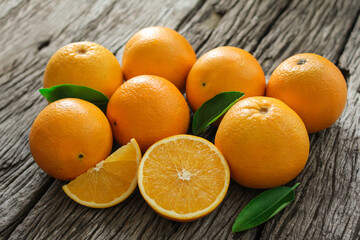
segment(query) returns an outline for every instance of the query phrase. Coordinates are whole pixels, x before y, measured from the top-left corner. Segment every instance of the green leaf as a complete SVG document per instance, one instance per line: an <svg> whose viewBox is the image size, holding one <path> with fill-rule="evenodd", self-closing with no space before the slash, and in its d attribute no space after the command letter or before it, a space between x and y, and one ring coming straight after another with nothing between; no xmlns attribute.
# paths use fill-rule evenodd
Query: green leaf
<svg viewBox="0 0 360 240"><path fill-rule="evenodd" d="M295 194L294 189L301 183L296 183L292 188L284 186L279 187L268 190L260 194L256 197L247 205L244 208L239 214L233 225L232 230L234 232L238 232L246 230L259 225L263 223L273 217L295 199Z"/></svg>
<svg viewBox="0 0 360 240"><path fill-rule="evenodd" d="M195 135L198 135L206 131L206 127L210 125L210 124L214 122L229 110L240 98L244 96L244 93L233 91L229 92L224 92L217 95L204 103L196 112L193 118L192 126L192 130Z"/></svg>
<svg viewBox="0 0 360 240"><path fill-rule="evenodd" d="M85 100L92 103L97 106L103 111L105 112L109 100L106 95L98 91L88 87L76 85L68 84L64 84L55 86L49 88L39 89L39 91L49 102L53 102L60 99L67 98L77 98Z"/></svg>

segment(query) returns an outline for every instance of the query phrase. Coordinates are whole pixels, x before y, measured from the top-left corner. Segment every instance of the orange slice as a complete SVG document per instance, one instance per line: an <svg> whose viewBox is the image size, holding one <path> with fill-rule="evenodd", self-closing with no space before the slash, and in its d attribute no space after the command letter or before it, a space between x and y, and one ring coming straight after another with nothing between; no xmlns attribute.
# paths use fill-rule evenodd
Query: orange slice
<svg viewBox="0 0 360 240"><path fill-rule="evenodd" d="M65 193L73 200L82 205L94 208L105 208L113 206L125 200L134 190L137 184L137 170L141 157L141 151L135 139L131 139L131 141L117 150L106 159L100 162L94 167L90 169L66 185L62 187Z"/></svg>
<svg viewBox="0 0 360 240"><path fill-rule="evenodd" d="M149 205L158 213L164 217L172 220L185 222L195 220L208 214L214 210L223 200L229 187L230 177L230 173L228 165L223 155L211 142L199 137L188 135L177 135L163 139L157 142L147 150L140 164L138 174L138 184L141 194Z"/></svg>

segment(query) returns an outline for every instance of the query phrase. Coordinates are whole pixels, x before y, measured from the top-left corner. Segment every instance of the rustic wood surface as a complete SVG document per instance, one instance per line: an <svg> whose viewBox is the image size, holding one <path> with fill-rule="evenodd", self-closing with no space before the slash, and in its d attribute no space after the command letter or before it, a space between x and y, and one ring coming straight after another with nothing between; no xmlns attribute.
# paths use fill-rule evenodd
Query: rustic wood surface
<svg viewBox="0 0 360 240"><path fill-rule="evenodd" d="M360 16L360 5L358 0L337 1L333 0L314 1L310 0L222 1L203 0L131 1L95 1L35 1L16 0L0 2L0 44L2 48L0 56L0 211L0 239L213 239L360 239ZM152 211L137 190L124 202L109 209L92 209L81 206L69 199L61 189L64 182L53 179L40 170L33 160L28 145L28 134L32 123L36 116L47 104L37 91L42 85L42 75L48 60L58 48L71 42L85 40L97 42L109 48L121 62L123 46L132 34L145 26L159 25L176 29L190 41L199 56L214 47L228 45L240 47L252 53L260 62L268 78L275 67L282 61L293 54L303 52L313 52L325 56L339 67L347 80L348 98L344 113L333 126L321 132L310 135L311 149L309 160L303 172L291 183L302 182L296 192L296 200L283 211L263 225L241 233L232 234L231 227L238 213L260 190L246 189L233 182L223 203L211 214L195 222L179 223L164 219ZM215 130L211 129L207 135L209 139L213 138Z"/></svg>

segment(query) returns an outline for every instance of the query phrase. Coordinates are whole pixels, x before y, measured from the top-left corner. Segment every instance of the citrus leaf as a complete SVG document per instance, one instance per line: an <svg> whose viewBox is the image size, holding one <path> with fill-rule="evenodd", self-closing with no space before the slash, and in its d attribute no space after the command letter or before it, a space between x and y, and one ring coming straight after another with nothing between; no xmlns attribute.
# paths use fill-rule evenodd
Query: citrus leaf
<svg viewBox="0 0 360 240"><path fill-rule="evenodd" d="M301 183L296 183L292 188L284 186L279 187L268 190L260 194L256 197L247 205L244 208L239 214L234 223L232 229L233 232L240 232L259 225L263 223L273 217L295 199L295 194L294 189Z"/></svg>
<svg viewBox="0 0 360 240"><path fill-rule="evenodd" d="M64 84L55 86L49 88L39 89L39 91L49 102L53 102L60 99L67 98L77 98L85 100L92 103L97 106L103 111L105 112L109 100L106 95L98 91L88 87L76 85L68 84Z"/></svg>
<svg viewBox="0 0 360 240"><path fill-rule="evenodd" d="M244 93L233 91L229 92L224 92L219 94L207 101L198 109L194 115L192 125L192 130L195 135L201 134L206 131L206 127L210 125L210 124L214 122L229 110L240 98L244 96Z"/></svg>

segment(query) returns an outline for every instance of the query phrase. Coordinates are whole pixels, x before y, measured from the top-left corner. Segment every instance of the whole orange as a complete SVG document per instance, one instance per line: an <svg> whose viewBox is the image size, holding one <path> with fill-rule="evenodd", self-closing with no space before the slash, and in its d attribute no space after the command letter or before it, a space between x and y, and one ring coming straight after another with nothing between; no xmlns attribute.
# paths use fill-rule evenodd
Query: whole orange
<svg viewBox="0 0 360 240"><path fill-rule="evenodd" d="M185 87L186 78L192 66L196 60L196 54L188 41L181 35L177 32L169 28L163 27L149 27L141 30L132 36L125 46L122 62L122 65L125 79L129 79L141 75L156 75L167 79L177 86L177 88L183 91Z"/></svg>
<svg viewBox="0 0 360 240"><path fill-rule="evenodd" d="M279 100L267 97L251 97L240 101L233 106L225 115L217 131L215 139L215 144L224 155L229 165L232 179L245 187L254 188L270 188L279 186L287 183L297 176L303 169L307 161L309 153L309 138L304 124L298 115L289 107Z"/></svg>
<svg viewBox="0 0 360 240"><path fill-rule="evenodd" d="M44 89L57 85L64 84L71 84L89 87L101 92L110 98L113 93L123 82L123 78L120 65L115 56L106 48L98 44L91 42L75 42L61 48L52 56L48 63L44 73L43 84Z"/></svg>
<svg viewBox="0 0 360 240"><path fill-rule="evenodd" d="M72 180L106 158L111 152L113 140L110 126L106 117L100 109L94 105L84 100L68 98L56 101L50 104L43 109L37 117L32 125L29 137L29 145L34 159L39 166L41 168L52 177L63 180Z"/></svg>
<svg viewBox="0 0 360 240"><path fill-rule="evenodd" d="M309 133L318 132L334 124L341 114L346 104L347 92L346 82L340 70L331 62L325 58L319 55L311 53L304 53L295 55L287 59L276 68L270 77L266 91L267 96L276 98L281 100L293 109L303 120Z"/></svg>
<svg viewBox="0 0 360 240"><path fill-rule="evenodd" d="M169 81L160 77L149 75L143 75L132 78L121 85L113 95L110 100L107 107L107 116L111 124L114 136L118 143L123 145L130 141L130 139L135 138L143 152L150 146L157 141L170 136L187 132L189 124L189 108L181 92Z"/></svg>
<svg viewBox="0 0 360 240"><path fill-rule="evenodd" d="M192 68L188 76L186 84L186 94L189 105L195 111L205 102L221 92L232 91L239 91L245 93L245 97L256 96L264 96L266 83L263 71L257 60L248 52L242 49L234 47L227 46L225 47L218 47L206 53L198 59Z"/></svg>

